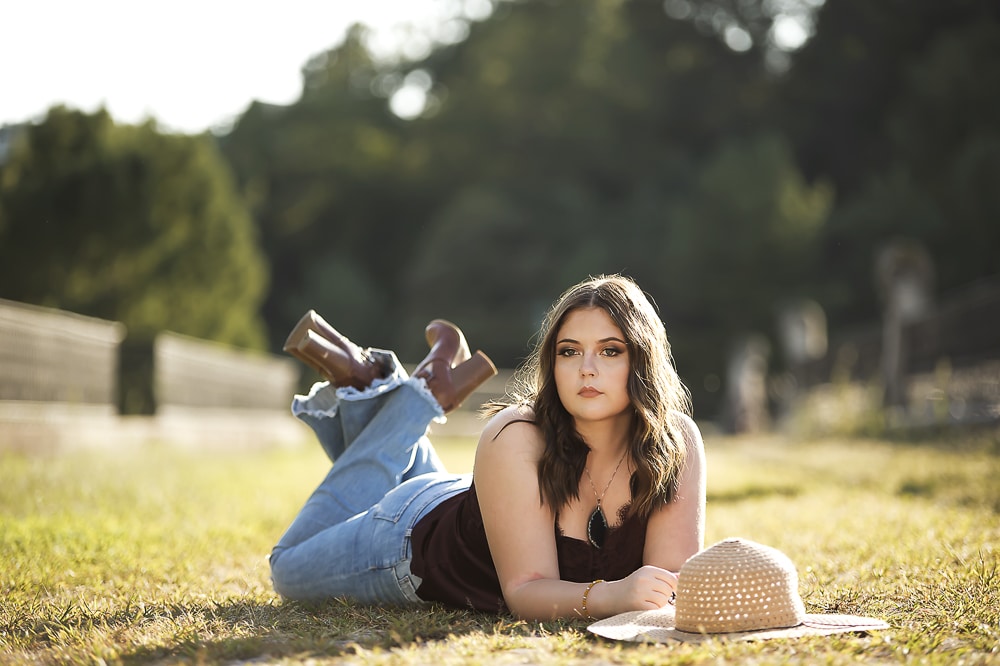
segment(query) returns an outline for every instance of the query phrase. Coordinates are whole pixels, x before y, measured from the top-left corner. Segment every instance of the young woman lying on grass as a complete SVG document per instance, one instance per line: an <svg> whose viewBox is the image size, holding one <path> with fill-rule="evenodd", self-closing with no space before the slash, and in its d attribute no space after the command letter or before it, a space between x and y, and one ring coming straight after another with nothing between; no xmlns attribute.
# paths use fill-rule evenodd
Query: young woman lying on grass
<svg viewBox="0 0 1000 666"><path fill-rule="evenodd" d="M293 401L293 412L312 427L334 465L270 554L275 591L289 599L351 598L363 603L417 604L436 601L455 607L514 614L524 619L599 618L627 611L659 608L672 601L680 565L704 546L705 468L702 438L690 414L689 395L675 372L665 329L649 299L630 278L612 276L589 279L568 289L550 309L536 347L523 372L528 389L496 408L479 441L472 475L453 475L445 470L426 435L429 423L456 408L475 388L497 371L482 351L472 355L461 331L448 321L434 320L425 331L431 351L409 378L392 352L359 348L311 311L292 332L285 348L329 378Z"/></svg>

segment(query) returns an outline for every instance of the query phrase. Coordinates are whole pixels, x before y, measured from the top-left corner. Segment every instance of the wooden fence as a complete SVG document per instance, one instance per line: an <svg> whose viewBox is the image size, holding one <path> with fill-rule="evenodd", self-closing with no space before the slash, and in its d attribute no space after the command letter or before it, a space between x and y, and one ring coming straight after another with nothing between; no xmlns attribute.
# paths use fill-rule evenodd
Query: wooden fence
<svg viewBox="0 0 1000 666"><path fill-rule="evenodd" d="M0 299L0 448L36 451L70 446L97 445L154 440L199 446L242 446L301 441L306 431L290 416L288 404L298 385L299 369L294 361L266 354L254 353L163 331L150 339L129 339L122 324Z"/></svg>
<svg viewBox="0 0 1000 666"><path fill-rule="evenodd" d="M901 329L899 372L903 378L906 408L918 420L954 420L980 422L1000 420L1000 276L979 281L944 296L925 315L904 324ZM846 382L878 384L883 382L883 329L881 324L873 324L833 337L826 356L791 368L798 387L805 390L831 382Z"/></svg>
<svg viewBox="0 0 1000 666"><path fill-rule="evenodd" d="M246 351L165 331L151 337L129 336L122 324L0 299L0 450L36 452L85 447L107 447L155 441L196 448L242 448L309 441L307 427L291 418L289 406L292 395L300 389L301 364L289 358ZM480 404L503 395L511 372L504 371L477 389L461 408L449 415L448 423L433 425L435 436L475 437L484 425L476 413Z"/></svg>
<svg viewBox="0 0 1000 666"><path fill-rule="evenodd" d="M150 338L125 338L121 348L121 387L119 407L122 414L151 414L174 408L220 408L274 410L286 410L299 379L299 368L293 360L234 348L225 345L168 332L161 332Z"/></svg>
<svg viewBox="0 0 1000 666"><path fill-rule="evenodd" d="M59 402L83 405L114 405L117 400L118 349L126 331L121 324L59 311L17 303L0 299L0 400Z"/></svg>

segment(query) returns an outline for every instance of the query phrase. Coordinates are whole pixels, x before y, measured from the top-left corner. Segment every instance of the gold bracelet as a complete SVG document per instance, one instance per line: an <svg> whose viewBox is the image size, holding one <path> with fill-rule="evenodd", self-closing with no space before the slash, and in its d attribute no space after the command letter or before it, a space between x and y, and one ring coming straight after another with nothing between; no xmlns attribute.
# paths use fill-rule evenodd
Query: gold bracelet
<svg viewBox="0 0 1000 666"><path fill-rule="evenodd" d="M587 606L589 594L594 586L599 583L606 582L602 579L598 579L588 584L583 594L582 601L582 613L586 619L594 619L588 610Z"/></svg>

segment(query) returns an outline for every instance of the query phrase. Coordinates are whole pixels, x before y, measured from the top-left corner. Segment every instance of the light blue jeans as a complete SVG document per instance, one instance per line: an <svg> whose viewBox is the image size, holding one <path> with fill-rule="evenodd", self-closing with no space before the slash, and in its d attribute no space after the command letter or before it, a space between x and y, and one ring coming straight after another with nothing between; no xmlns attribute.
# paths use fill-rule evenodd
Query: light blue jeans
<svg viewBox="0 0 1000 666"><path fill-rule="evenodd" d="M372 350L388 362L393 372L361 391L349 387L337 389L325 382L314 385L308 396L294 396L292 414L311 426L334 465L269 555L274 590L287 599L306 600L345 597L365 603L422 603L416 592L421 580L410 571L412 528L425 515L444 500L470 488L471 475L448 474L426 435L430 422L443 420L443 412L422 379L408 377L392 352Z"/></svg>

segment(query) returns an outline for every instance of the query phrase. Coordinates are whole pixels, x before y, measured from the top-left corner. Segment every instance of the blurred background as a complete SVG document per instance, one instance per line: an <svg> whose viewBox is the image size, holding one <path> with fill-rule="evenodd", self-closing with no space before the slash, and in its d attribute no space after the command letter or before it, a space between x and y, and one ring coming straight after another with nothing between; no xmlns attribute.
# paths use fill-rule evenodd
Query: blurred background
<svg viewBox="0 0 1000 666"><path fill-rule="evenodd" d="M301 94L284 104L255 101L225 123L200 131L178 131L154 117L138 122L64 103L0 128L0 295L8 312L0 320L0 400L17 406L48 401L104 403L117 413L152 413L166 404L285 408L289 391L313 379L277 355L290 327L311 307L360 344L395 349L403 361L417 362L426 351L422 327L433 317L451 318L500 366L513 369L526 355L546 308L566 287L590 275L620 272L634 277L657 304L670 336L679 373L692 392L696 419L736 432L766 429L795 417L795 408L821 398L805 418L835 428L1000 419L1000 4L992 0L456 0L434 4L434 20L401 48L389 49L361 22L300 63ZM71 335L57 311L88 319L87 341L102 336L113 368L94 398L83 388L65 394L68 368L77 365L82 388L100 374L79 360L87 343ZM187 381L160 376L181 355L192 368ZM227 378L214 390L206 379L213 362ZM249 359L259 359L262 375L241 374ZM276 398L246 398L266 383Z"/></svg>

